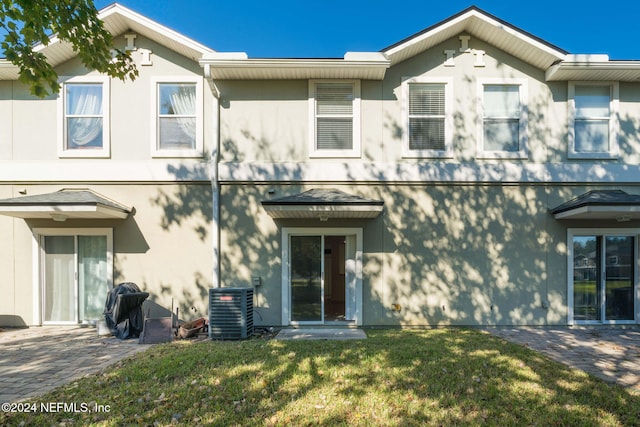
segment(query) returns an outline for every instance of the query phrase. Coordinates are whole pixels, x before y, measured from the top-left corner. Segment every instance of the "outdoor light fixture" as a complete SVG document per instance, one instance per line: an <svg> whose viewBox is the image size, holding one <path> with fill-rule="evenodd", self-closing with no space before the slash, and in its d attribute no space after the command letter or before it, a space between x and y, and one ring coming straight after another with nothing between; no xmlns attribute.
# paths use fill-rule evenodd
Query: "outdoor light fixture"
<svg viewBox="0 0 640 427"><path fill-rule="evenodd" d="M54 213L55 214L51 214L51 218L55 221L58 222L62 222L66 221L67 217L66 215Z"/></svg>

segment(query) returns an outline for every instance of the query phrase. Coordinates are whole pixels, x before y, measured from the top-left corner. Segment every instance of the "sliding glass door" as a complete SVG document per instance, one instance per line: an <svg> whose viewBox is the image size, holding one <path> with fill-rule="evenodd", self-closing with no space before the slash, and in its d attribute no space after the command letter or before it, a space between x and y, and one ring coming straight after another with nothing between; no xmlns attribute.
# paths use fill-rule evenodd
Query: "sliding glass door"
<svg viewBox="0 0 640 427"><path fill-rule="evenodd" d="M94 323L101 318L108 291L112 285L111 231L101 233L97 231L87 235L70 235L56 230L54 234L44 234L40 236L42 307L42 322L48 324L63 324Z"/></svg>
<svg viewBox="0 0 640 427"><path fill-rule="evenodd" d="M284 264L282 280L282 325L299 325L352 323L360 326L362 318L362 228L290 228L284 227L283 232L283 256Z"/></svg>
<svg viewBox="0 0 640 427"><path fill-rule="evenodd" d="M48 323L77 323L75 272L75 245L73 236L44 236L44 281L43 304L43 322Z"/></svg>
<svg viewBox="0 0 640 427"><path fill-rule="evenodd" d="M635 235L595 234L571 235L572 255L572 277L571 281L572 293L572 319L581 323L629 323L635 320L637 262L636 239Z"/></svg>
<svg viewBox="0 0 640 427"><path fill-rule="evenodd" d="M322 322L324 309L323 264L323 241L322 236L291 236L291 301L292 307L291 320L295 322Z"/></svg>

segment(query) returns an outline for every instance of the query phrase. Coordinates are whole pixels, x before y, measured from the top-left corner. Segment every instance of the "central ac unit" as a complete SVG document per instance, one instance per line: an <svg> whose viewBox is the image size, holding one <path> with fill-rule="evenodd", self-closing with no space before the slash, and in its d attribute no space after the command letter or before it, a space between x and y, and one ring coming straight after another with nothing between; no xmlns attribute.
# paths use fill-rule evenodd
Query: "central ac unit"
<svg viewBox="0 0 640 427"><path fill-rule="evenodd" d="M209 337L217 339L245 339L250 337L253 333L253 288L241 287L236 288L213 288L209 290Z"/></svg>

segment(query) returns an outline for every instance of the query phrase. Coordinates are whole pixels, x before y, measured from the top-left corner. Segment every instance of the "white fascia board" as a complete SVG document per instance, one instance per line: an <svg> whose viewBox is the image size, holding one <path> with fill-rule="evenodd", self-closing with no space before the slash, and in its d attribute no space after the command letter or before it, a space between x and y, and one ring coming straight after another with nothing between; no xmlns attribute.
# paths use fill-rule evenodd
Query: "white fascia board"
<svg viewBox="0 0 640 427"><path fill-rule="evenodd" d="M104 22L114 15L120 15L131 22L145 27L159 35L175 41L189 49L199 52L202 55L214 52L215 51L177 32L154 21L117 3L114 3L98 11L97 17ZM45 50L51 45L62 42L59 38L57 34L51 36L47 45L41 44L34 46L33 50L37 52ZM72 49L70 45L68 49ZM117 37L117 34L112 35Z"/></svg>
<svg viewBox="0 0 640 427"><path fill-rule="evenodd" d="M22 218L38 218L47 217L51 215L64 215L70 218L105 218L126 219L130 213L114 208L98 204L82 205L66 205L53 204L49 205L17 206L0 206L0 215L12 216Z"/></svg>
<svg viewBox="0 0 640 427"><path fill-rule="evenodd" d="M213 50L183 35L148 18L134 11L119 4L115 3L100 10L97 17L103 21L113 14L118 14L136 23L146 27L162 36L169 38L189 48L200 52L203 54L214 52Z"/></svg>
<svg viewBox="0 0 640 427"><path fill-rule="evenodd" d="M383 79L386 71L390 66L390 62L385 55L377 52L348 52L343 59L338 58L332 59L249 58L243 52L217 53L204 55L199 62L213 78L225 78L221 74L228 71L235 72L234 77L247 70L253 77L258 76L265 79L274 78L272 72L280 70L286 76L286 72L306 73L308 78L313 78L315 72L325 72L334 70L341 76L345 70L351 70L357 73L360 72L369 79L373 70L378 79Z"/></svg>
<svg viewBox="0 0 640 427"><path fill-rule="evenodd" d="M590 206L583 206L554 214L554 219L586 218L591 217L596 218L602 216L606 217L615 216L623 216L626 214L635 214L640 213L640 206L627 206L605 205L592 205Z"/></svg>
<svg viewBox="0 0 640 427"><path fill-rule="evenodd" d="M577 80L585 80L585 75L575 76L566 73L580 73L600 71L606 71L612 73L621 72L619 73L637 72L640 79L640 61L582 61L578 62L568 61L562 61L547 69L545 73L545 81ZM603 55L595 55L598 57Z"/></svg>
<svg viewBox="0 0 640 427"><path fill-rule="evenodd" d="M403 50L412 45L420 42L448 29L457 25L463 24L466 28L466 21L473 19L477 19L487 24L499 29L512 36L524 41L533 47L541 50L549 54L560 58L564 58L565 54L531 37L516 29L494 19L476 10L471 10L466 13L455 18L445 22L429 31L414 37L404 43L386 51L384 53L391 56Z"/></svg>
<svg viewBox="0 0 640 427"><path fill-rule="evenodd" d="M548 54L552 55L561 59L566 57L566 54L552 47L533 38L522 32L522 31L510 26L506 26L502 23L491 18L476 11L472 11L474 16L475 17L501 30L510 35L527 43L535 48L543 51Z"/></svg>
<svg viewBox="0 0 640 427"><path fill-rule="evenodd" d="M19 67L18 67L9 61L5 59L0 59L0 80L17 80L19 77Z"/></svg>
<svg viewBox="0 0 640 427"><path fill-rule="evenodd" d="M365 212L378 213L383 210L383 205L368 205L352 204L330 205L320 205L307 204L303 205L262 205L266 212L302 212L319 213L342 212L350 212L354 213Z"/></svg>

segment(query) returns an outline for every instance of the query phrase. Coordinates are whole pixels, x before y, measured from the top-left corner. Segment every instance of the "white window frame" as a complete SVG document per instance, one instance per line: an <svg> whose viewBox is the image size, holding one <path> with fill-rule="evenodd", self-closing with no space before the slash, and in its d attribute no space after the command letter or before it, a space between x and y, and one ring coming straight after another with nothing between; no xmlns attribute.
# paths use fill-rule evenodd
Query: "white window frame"
<svg viewBox="0 0 640 427"><path fill-rule="evenodd" d="M582 324L636 324L640 319L640 287L638 284L640 280L638 276L640 269L639 261L640 237L640 228L569 228L567 231L567 325ZM634 278L636 283L634 285L636 291L634 295L634 312L635 320L626 320L576 321L573 316L574 306L574 259L573 239L580 236L633 236L635 241L634 256Z"/></svg>
<svg viewBox="0 0 640 427"><path fill-rule="evenodd" d="M151 136L151 143L150 148L152 157L157 158L198 158L203 156L203 140L204 136L203 119L203 81L202 77L192 76L156 76L151 79L151 128L150 132ZM159 100L159 95L158 88L160 84L195 84L196 88L196 140L194 149L160 149L158 140L159 136L158 128L159 124L158 104Z"/></svg>
<svg viewBox="0 0 640 427"><path fill-rule="evenodd" d="M361 157L361 121L360 117L361 103L361 89L360 80L309 80L309 117L310 121L309 126L309 156L312 158L357 158ZM316 89L317 85L322 83L351 83L353 86L353 111L352 115L353 125L353 143L351 149L339 150L335 150L317 149L316 138Z"/></svg>
<svg viewBox="0 0 640 427"><path fill-rule="evenodd" d="M619 82L585 81L575 81L568 84L568 158L573 159L615 159L619 157L618 135L619 133ZM575 141L575 127L576 115L575 92L576 86L593 86L604 87L608 86L610 89L610 96L609 137L609 152L581 152L576 150Z"/></svg>
<svg viewBox="0 0 640 427"><path fill-rule="evenodd" d="M57 98L58 122L57 144L58 146L58 157L65 158L106 158L110 157L110 78L107 76L98 75L94 76L66 76L60 77L61 88ZM102 84L102 99L103 139L102 149L89 149L85 150L77 149L67 149L66 90L65 85L74 83L95 84Z"/></svg>
<svg viewBox="0 0 640 427"><path fill-rule="evenodd" d="M430 77L422 76L413 78L403 78L402 85L402 95L403 99L402 106L403 127L402 150L402 156L406 158L453 158L453 134L454 130L453 115L453 78L449 77ZM444 126L445 126L445 146L444 150L436 150L432 149L424 150L414 150L410 149L410 88L411 84L422 84L420 83L433 84L441 84L445 86Z"/></svg>
<svg viewBox="0 0 640 427"><path fill-rule="evenodd" d="M482 159L528 159L528 83L527 79L515 78L486 78L484 79L478 79L477 86L477 158ZM484 150L484 87L490 85L519 86L520 108L519 133L519 150L514 152L498 150Z"/></svg>
<svg viewBox="0 0 640 427"><path fill-rule="evenodd" d="M113 228L99 227L94 228L34 228L32 235L32 274L33 280L32 284L33 294L33 314L34 324L39 325L43 324L43 306L44 273L42 240L44 236L78 236L106 236L107 240L107 281L109 289L113 289L114 285L114 275L113 277L114 264ZM77 258L77 250L75 255Z"/></svg>
<svg viewBox="0 0 640 427"><path fill-rule="evenodd" d="M363 229L358 227L317 228L313 227L282 227L281 240L282 255L281 288L281 304L282 308L281 319L282 326L295 325L301 322L291 322L291 308L290 277L291 267L290 244L290 236L347 236L347 245L353 245L346 251L355 253L353 259L349 261L345 268L352 277L352 284L347 286L345 297L345 311L356 326L363 326Z"/></svg>

